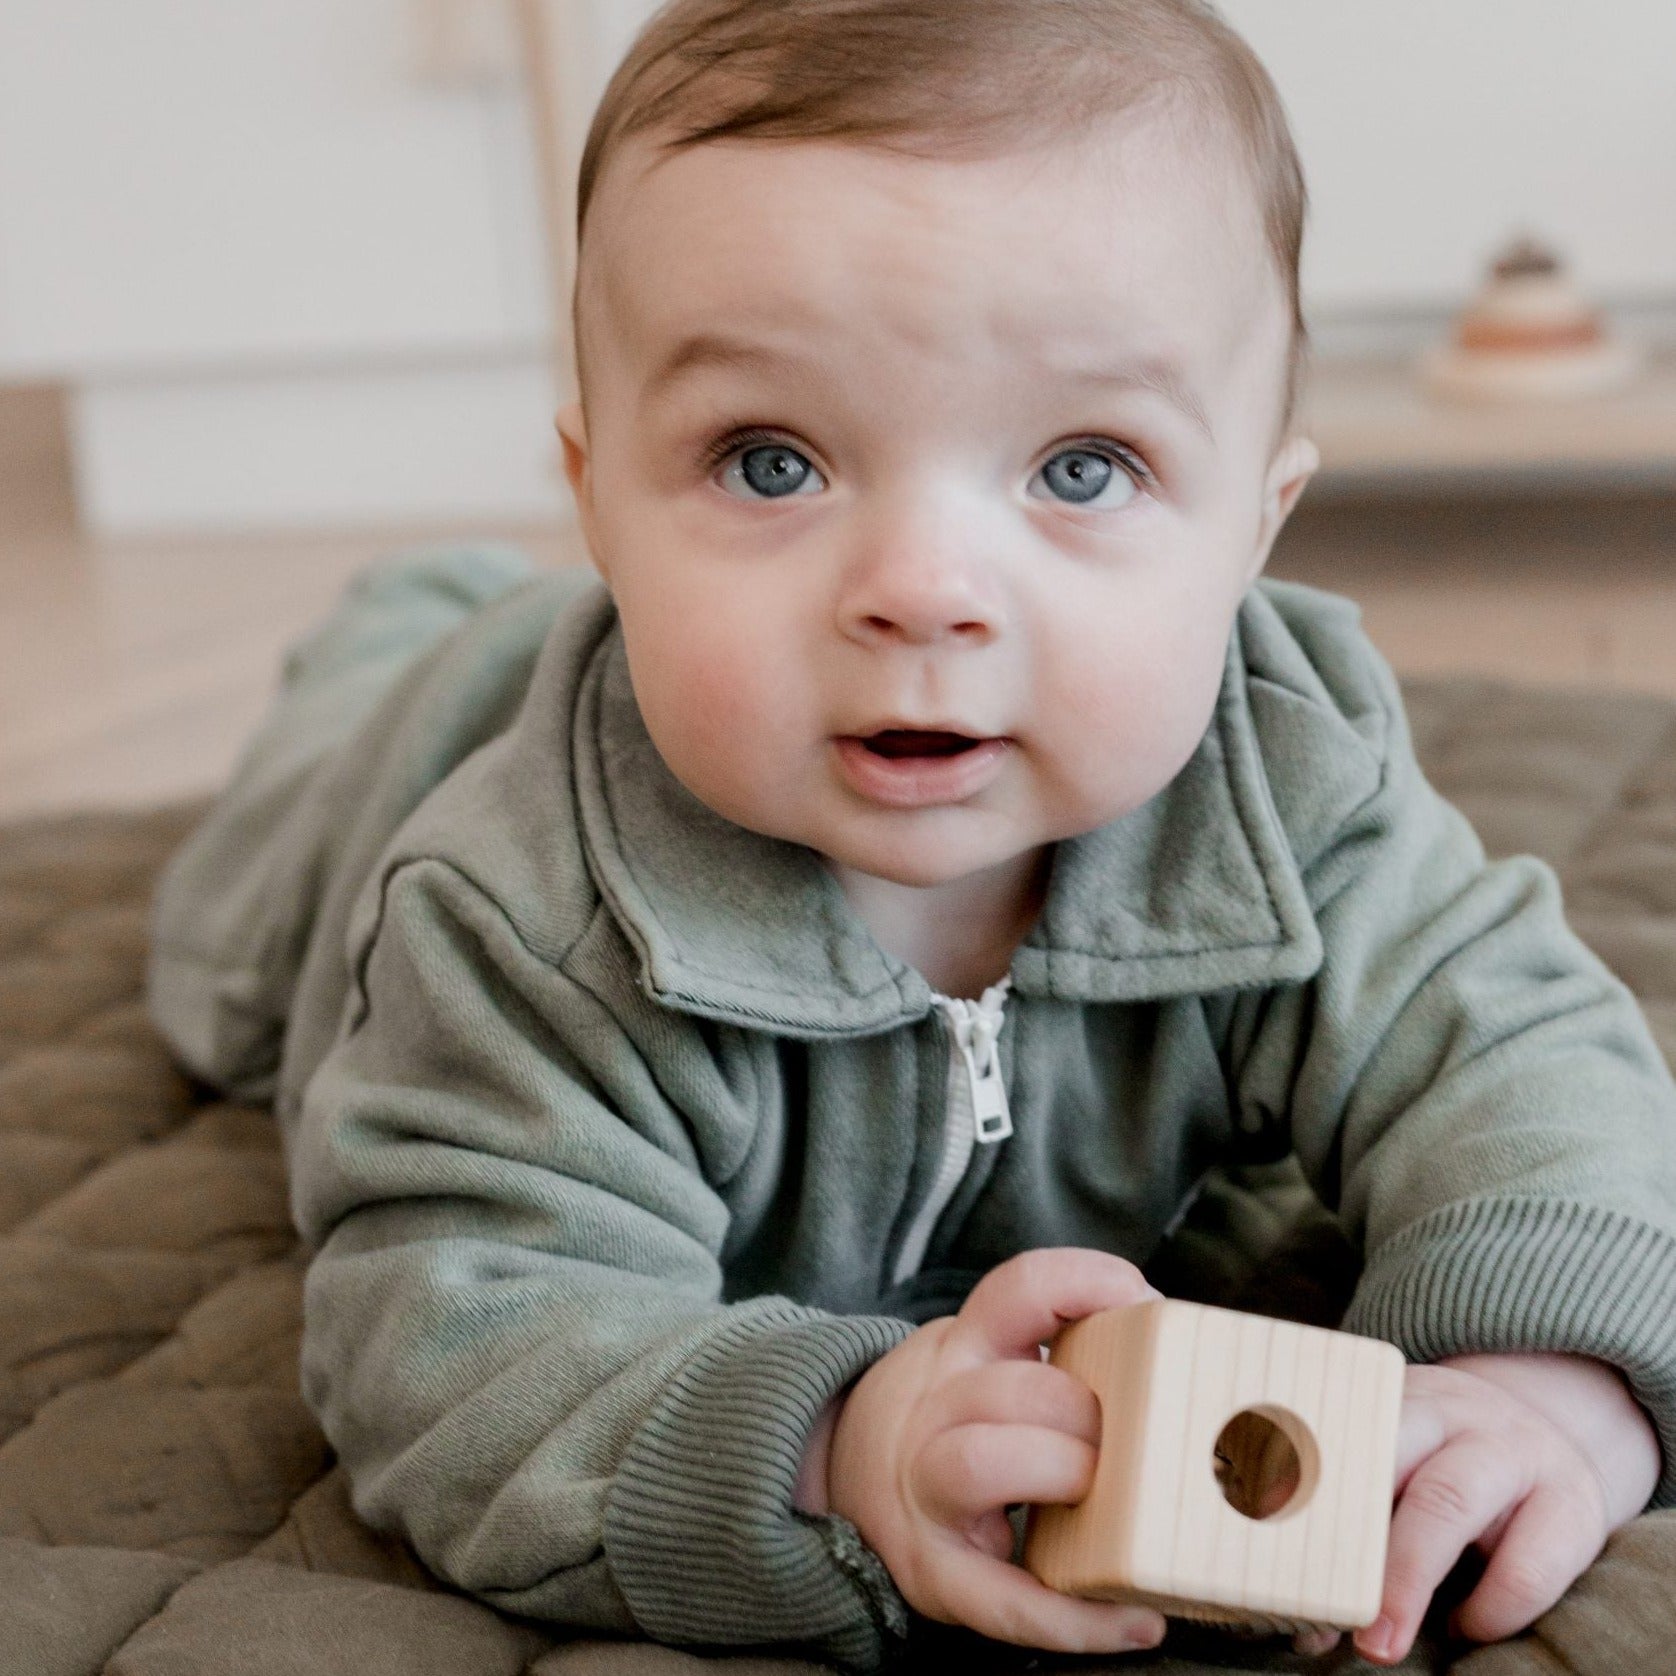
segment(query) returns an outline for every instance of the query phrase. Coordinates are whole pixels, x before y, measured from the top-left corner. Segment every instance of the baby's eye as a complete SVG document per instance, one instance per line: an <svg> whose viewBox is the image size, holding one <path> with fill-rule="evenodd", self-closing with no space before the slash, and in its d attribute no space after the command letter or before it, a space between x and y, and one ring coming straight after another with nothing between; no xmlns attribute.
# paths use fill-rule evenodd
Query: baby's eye
<svg viewBox="0 0 1676 1676"><path fill-rule="evenodd" d="M727 492L741 498L780 498L812 492L825 485L819 473L803 454L788 445L778 442L747 447L738 452L719 479Z"/></svg>
<svg viewBox="0 0 1676 1676"><path fill-rule="evenodd" d="M1126 505L1139 492L1135 470L1113 455L1085 445L1063 450L1048 460L1032 482L1044 481L1053 497L1070 504L1108 510ZM1111 497L1101 500L1108 488L1114 491Z"/></svg>

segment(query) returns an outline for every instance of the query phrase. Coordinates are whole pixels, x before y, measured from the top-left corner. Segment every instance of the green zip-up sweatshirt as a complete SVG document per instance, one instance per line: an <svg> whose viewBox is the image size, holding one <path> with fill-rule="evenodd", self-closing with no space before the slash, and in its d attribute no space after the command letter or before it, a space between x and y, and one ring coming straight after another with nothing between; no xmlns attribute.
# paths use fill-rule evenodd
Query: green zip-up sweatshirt
<svg viewBox="0 0 1676 1676"><path fill-rule="evenodd" d="M1241 608L1212 725L1179 778L1131 816L1059 846L1041 920L1015 955L998 1048L1013 1134L975 1149L912 1278L892 1284L896 1256L939 1172L950 1083L950 1035L922 976L878 948L814 853L737 828L692 799L661 762L638 714L612 604L591 581L492 575L461 628L426 653L339 622L296 658L292 692L221 809L172 873L159 905L153 1007L185 1057L207 1076L279 1098L299 1224L316 1249L307 1281L303 1384L372 1524L399 1529L442 1577L515 1613L687 1643L791 1644L865 1668L888 1653L908 1615L883 1566L844 1520L794 1512L792 1483L821 1408L923 1318L952 1309L981 1272L1033 1246L1092 1245L1144 1263L1210 1167L1292 1154L1366 1261L1345 1328L1391 1339L1413 1360L1471 1351L1550 1349L1597 1356L1623 1370L1659 1429L1667 1462L1655 1504L1676 1501L1676 1092L1630 995L1565 927L1552 873L1530 858L1489 865L1467 824L1420 776L1395 685L1346 603L1299 587L1262 583Z"/></svg>

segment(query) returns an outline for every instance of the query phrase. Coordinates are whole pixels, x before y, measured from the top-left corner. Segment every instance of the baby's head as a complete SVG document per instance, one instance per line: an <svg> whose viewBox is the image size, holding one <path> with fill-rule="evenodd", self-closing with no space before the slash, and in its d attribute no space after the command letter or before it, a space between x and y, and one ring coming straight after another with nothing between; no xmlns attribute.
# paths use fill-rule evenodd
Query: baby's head
<svg viewBox="0 0 1676 1676"><path fill-rule="evenodd" d="M689 791L738 825L810 846L840 867L909 885L938 885L1003 866L1136 808L1170 781L1194 751L1214 708L1234 613L1316 459L1292 423L1304 339L1296 282L1305 193L1277 94L1251 52L1199 0L674 0L646 28L606 91L581 163L576 338L581 395L559 418L588 547L619 605L634 688L654 743Z"/></svg>

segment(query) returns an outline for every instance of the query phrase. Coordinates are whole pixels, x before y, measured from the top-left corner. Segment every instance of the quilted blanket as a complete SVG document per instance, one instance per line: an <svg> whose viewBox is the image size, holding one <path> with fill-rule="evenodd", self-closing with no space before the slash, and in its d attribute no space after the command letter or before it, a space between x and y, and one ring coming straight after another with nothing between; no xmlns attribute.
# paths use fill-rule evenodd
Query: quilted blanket
<svg viewBox="0 0 1676 1676"><path fill-rule="evenodd" d="M140 993L148 892L157 869L195 817L182 810L32 821L0 831L0 1676L327 1676L671 1676L723 1661L736 1676L811 1670L797 1659L715 1658L633 1643L566 1640L436 1586L399 1541L368 1531L351 1512L345 1483L296 1388L302 1262L288 1219L278 1135L264 1111L225 1104L176 1073L146 1022ZM1676 1057L1676 707L1652 698L1531 692L1453 682L1409 693L1421 756L1437 783L1471 815L1492 851L1535 850L1559 868L1577 927L1640 995L1667 1056ZM1465 1655L1434 1642L1403 1668L1501 1676L1671 1668L1676 1516L1654 1515L1624 1529L1595 1568L1526 1638ZM1330 1319L1349 1274L1323 1219L1312 1222L1298 1181L1227 1182L1205 1198L1167 1260L1207 1298ZM1141 1666L1162 1673L1227 1668L1367 1670L1344 1651L1311 1665L1274 1643L1243 1644L1184 1627ZM1054 1661L953 1642L959 1669L1049 1668ZM1310 1259L1250 1264L1253 1250Z"/></svg>

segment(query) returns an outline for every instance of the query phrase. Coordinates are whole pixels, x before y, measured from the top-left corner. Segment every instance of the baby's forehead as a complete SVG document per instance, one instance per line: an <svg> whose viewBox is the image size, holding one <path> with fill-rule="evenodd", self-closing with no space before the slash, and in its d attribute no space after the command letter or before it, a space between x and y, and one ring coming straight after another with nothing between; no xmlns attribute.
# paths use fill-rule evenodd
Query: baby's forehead
<svg viewBox="0 0 1676 1676"><path fill-rule="evenodd" d="M945 155L930 147L901 151L847 141L721 141L673 151L642 139L617 158L595 192L578 291L578 329L588 337L585 359L625 356L644 372L703 323L767 316L810 331L861 332L871 321L910 338L949 326L996 327L996 354L1028 323L1075 338L1131 327L1129 338L1204 340L1204 353L1224 356L1283 300L1249 185L1221 147L1177 125L1131 121L1103 136L987 155Z"/></svg>

